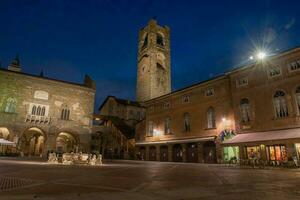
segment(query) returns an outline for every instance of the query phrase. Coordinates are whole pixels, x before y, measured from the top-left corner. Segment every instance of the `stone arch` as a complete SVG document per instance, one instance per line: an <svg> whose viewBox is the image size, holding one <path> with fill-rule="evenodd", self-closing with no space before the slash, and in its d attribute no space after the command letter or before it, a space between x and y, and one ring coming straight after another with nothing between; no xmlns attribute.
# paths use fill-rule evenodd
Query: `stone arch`
<svg viewBox="0 0 300 200"><path fill-rule="evenodd" d="M214 141L208 141L203 143L203 154L204 162L207 163L215 163L217 162L216 151L216 145Z"/></svg>
<svg viewBox="0 0 300 200"><path fill-rule="evenodd" d="M27 129L26 129L21 136L19 141L18 144L18 148L20 152L27 156L38 156L43 157L41 156L45 154L45 148L46 140L47 140L45 132L40 128L38 127L31 127Z"/></svg>
<svg viewBox="0 0 300 200"><path fill-rule="evenodd" d="M160 146L160 161L164 162L165 160L165 162L168 161L168 152L169 154L168 150L168 146L167 145L164 145Z"/></svg>
<svg viewBox="0 0 300 200"><path fill-rule="evenodd" d="M80 150L79 147L80 142L78 137L77 134L72 133L67 131L62 131L58 133L55 140L55 148L56 152L61 153L77 152Z"/></svg>
<svg viewBox="0 0 300 200"><path fill-rule="evenodd" d="M174 144L172 148L173 155L172 155L174 163L175 162L182 162L183 160L183 149L181 145L182 144Z"/></svg>
<svg viewBox="0 0 300 200"><path fill-rule="evenodd" d="M149 149L149 161L156 161L156 152L157 150L155 146L150 146Z"/></svg>
<svg viewBox="0 0 300 200"><path fill-rule="evenodd" d="M140 148L139 146L139 160L146 160L146 147L145 146L141 146Z"/></svg>

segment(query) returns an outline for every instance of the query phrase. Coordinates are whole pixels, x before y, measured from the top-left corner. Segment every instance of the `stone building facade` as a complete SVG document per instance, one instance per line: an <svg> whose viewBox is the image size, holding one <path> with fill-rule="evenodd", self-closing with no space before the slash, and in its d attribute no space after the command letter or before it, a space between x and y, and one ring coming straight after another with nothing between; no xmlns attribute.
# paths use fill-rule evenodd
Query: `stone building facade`
<svg viewBox="0 0 300 200"><path fill-rule="evenodd" d="M199 162L214 163L234 159L246 159L258 158L274 164L297 158L300 159L300 59L300 48L295 48L264 59L253 60L253 62L245 66L234 69L218 77L148 100L141 102L146 108L145 120L136 125L136 159L146 160L188 162Z"/></svg>
<svg viewBox="0 0 300 200"><path fill-rule="evenodd" d="M145 108L137 102L118 98L113 96L108 96L101 105L99 109L99 114L95 115L94 118L93 132L91 144L92 146L92 150L96 152L101 152L104 158L115 158L120 159L124 158L129 159L133 159L135 154L134 153L135 149L134 148L135 142L134 138L135 132L135 128L136 124L140 122L144 118L145 112Z"/></svg>
<svg viewBox="0 0 300 200"><path fill-rule="evenodd" d="M42 75L38 76L21 72L20 61L16 58L9 67L8 70L0 68L0 137L15 142L16 145L13 151L23 152L25 155L44 156L50 151L64 152L77 151L89 152L90 148L90 141L92 126L94 108L95 84L87 75L83 84L79 84L47 78Z"/></svg>
<svg viewBox="0 0 300 200"><path fill-rule="evenodd" d="M158 25L156 21L152 19L149 22L147 26L140 30L139 35L138 47L138 51L137 84L137 88L136 95L138 101L146 101L154 98L171 92L171 79L170 56L170 34L168 26L162 26Z"/></svg>

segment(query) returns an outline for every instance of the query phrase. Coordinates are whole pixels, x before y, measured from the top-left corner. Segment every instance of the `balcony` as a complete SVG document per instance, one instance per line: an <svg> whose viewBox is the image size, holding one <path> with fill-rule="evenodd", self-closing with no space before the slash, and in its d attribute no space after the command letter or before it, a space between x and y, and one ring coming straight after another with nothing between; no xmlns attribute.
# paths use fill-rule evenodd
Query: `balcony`
<svg viewBox="0 0 300 200"><path fill-rule="evenodd" d="M44 116L30 115L26 115L25 122L33 123L37 124L38 123L46 124L50 124L51 120L51 117Z"/></svg>

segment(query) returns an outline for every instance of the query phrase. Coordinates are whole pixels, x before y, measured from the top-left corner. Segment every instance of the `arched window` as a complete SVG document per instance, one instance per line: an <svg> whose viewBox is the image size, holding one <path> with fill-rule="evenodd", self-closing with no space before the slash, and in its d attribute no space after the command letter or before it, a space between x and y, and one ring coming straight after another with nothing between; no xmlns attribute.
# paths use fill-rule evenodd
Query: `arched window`
<svg viewBox="0 0 300 200"><path fill-rule="evenodd" d="M165 134L170 134L171 132L170 126L171 124L171 118L169 117L168 116L165 120Z"/></svg>
<svg viewBox="0 0 300 200"><path fill-rule="evenodd" d="M250 111L250 104L248 99L244 98L240 101L241 120L243 122L249 122L251 118L249 117L251 116Z"/></svg>
<svg viewBox="0 0 300 200"><path fill-rule="evenodd" d="M298 86L295 92L296 102L297 104L298 112L300 115L300 86Z"/></svg>
<svg viewBox="0 0 300 200"><path fill-rule="evenodd" d="M282 91L276 91L273 98L275 111L275 116L276 118L280 118L287 117L288 115L288 109L286 100L285 95L286 94Z"/></svg>
<svg viewBox="0 0 300 200"><path fill-rule="evenodd" d="M41 114L41 107L39 105L37 108L36 115L40 116Z"/></svg>
<svg viewBox="0 0 300 200"><path fill-rule="evenodd" d="M45 106L43 106L41 112L41 116L45 116Z"/></svg>
<svg viewBox="0 0 300 200"><path fill-rule="evenodd" d="M207 128L215 128L215 112L213 107L210 107L207 111Z"/></svg>
<svg viewBox="0 0 300 200"><path fill-rule="evenodd" d="M163 36L159 33L157 33L156 42L158 45L164 46Z"/></svg>
<svg viewBox="0 0 300 200"><path fill-rule="evenodd" d="M16 103L17 103L15 98L10 97L10 98L7 99L5 108L5 112L10 113L15 113L16 111Z"/></svg>
<svg viewBox="0 0 300 200"><path fill-rule="evenodd" d="M32 115L36 115L36 107L35 104L32 108L32 112L31 113Z"/></svg>
<svg viewBox="0 0 300 200"><path fill-rule="evenodd" d="M69 120L70 114L70 110L67 105L64 105L61 112L61 119L64 120Z"/></svg>
<svg viewBox="0 0 300 200"><path fill-rule="evenodd" d="M189 113L184 113L184 131L186 132L190 132L190 117Z"/></svg>

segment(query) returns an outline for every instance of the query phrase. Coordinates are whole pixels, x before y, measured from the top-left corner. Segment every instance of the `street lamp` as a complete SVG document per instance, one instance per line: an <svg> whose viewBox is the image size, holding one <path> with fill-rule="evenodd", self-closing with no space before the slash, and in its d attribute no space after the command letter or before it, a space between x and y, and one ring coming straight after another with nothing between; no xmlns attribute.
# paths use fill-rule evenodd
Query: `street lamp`
<svg viewBox="0 0 300 200"><path fill-rule="evenodd" d="M259 51L256 56L257 56L258 59L262 60L266 57L266 53L263 51Z"/></svg>
<svg viewBox="0 0 300 200"><path fill-rule="evenodd" d="M153 130L154 136L158 136L157 137L160 135L160 131L156 129Z"/></svg>
<svg viewBox="0 0 300 200"><path fill-rule="evenodd" d="M253 59L259 60L263 60L267 57L267 53L265 51L261 50L260 50L256 52L254 57L253 55L249 56L249 60L255 60Z"/></svg>

